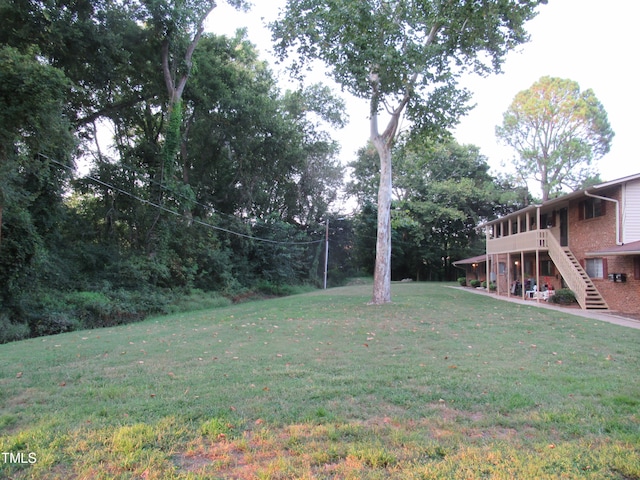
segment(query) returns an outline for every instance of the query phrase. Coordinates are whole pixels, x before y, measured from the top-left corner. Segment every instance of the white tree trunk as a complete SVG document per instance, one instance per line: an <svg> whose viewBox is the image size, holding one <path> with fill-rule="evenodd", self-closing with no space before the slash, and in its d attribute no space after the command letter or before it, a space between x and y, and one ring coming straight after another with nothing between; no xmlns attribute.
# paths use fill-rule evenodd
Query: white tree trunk
<svg viewBox="0 0 640 480"><path fill-rule="evenodd" d="M391 221L390 214L392 195L392 149L398 128L400 118L411 97L410 88L392 113L385 131L379 134L378 123L379 97L378 96L379 78L376 72L371 72L370 79L374 94L371 99L370 138L378 153L380 162L380 181L378 193L378 209L376 255L374 271L374 283L372 304L383 304L391 302ZM408 84L414 85L418 75L414 75Z"/></svg>
<svg viewBox="0 0 640 480"><path fill-rule="evenodd" d="M391 302L391 224L390 213L392 193L392 173L391 148L383 142L374 142L379 154L380 162L380 182L378 196L377 236L376 251L376 256L374 272L374 284L372 302L374 304L382 304Z"/></svg>

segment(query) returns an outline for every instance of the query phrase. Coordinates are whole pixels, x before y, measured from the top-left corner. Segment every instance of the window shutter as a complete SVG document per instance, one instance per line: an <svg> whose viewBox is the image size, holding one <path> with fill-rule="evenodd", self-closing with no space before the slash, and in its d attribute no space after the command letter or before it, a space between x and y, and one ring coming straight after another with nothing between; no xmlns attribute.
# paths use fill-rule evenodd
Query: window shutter
<svg viewBox="0 0 640 480"><path fill-rule="evenodd" d="M578 205L578 219L580 220L584 220L585 201L581 201Z"/></svg>
<svg viewBox="0 0 640 480"><path fill-rule="evenodd" d="M640 280L640 257L635 257L634 260L634 274L635 280Z"/></svg>
<svg viewBox="0 0 640 480"><path fill-rule="evenodd" d="M608 201L601 200L601 212L602 216L606 215L606 209Z"/></svg>
<svg viewBox="0 0 640 480"><path fill-rule="evenodd" d="M608 265L607 258L603 258L602 260L603 278L603 279L607 279L608 277Z"/></svg>

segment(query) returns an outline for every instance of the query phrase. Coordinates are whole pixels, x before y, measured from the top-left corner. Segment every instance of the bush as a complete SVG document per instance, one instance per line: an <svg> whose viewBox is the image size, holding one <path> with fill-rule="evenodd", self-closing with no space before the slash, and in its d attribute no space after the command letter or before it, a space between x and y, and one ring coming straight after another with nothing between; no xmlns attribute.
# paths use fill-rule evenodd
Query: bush
<svg viewBox="0 0 640 480"><path fill-rule="evenodd" d="M31 329L34 336L39 336L54 335L81 329L82 327L81 323L76 319L63 312L52 312L40 316L32 321Z"/></svg>
<svg viewBox="0 0 640 480"><path fill-rule="evenodd" d="M470 281L470 286L474 288L481 286L481 282L479 280L475 279Z"/></svg>
<svg viewBox="0 0 640 480"><path fill-rule="evenodd" d="M30 335L30 329L27 323L12 323L8 315L4 314L0 314L0 344L16 341L28 338Z"/></svg>
<svg viewBox="0 0 640 480"><path fill-rule="evenodd" d="M459 277L457 280L460 285L462 286L466 286L466 277Z"/></svg>
<svg viewBox="0 0 640 480"><path fill-rule="evenodd" d="M573 291L565 288L566 289L560 289L555 292L555 294L549 297L549 302L563 305L567 305L571 304L576 303L575 295Z"/></svg>
<svg viewBox="0 0 640 480"><path fill-rule="evenodd" d="M113 308L112 301L104 294L100 292L81 291L79 292L74 292L64 295L65 302L78 320L82 323L85 328L91 328L95 326L101 326L103 323L108 322L108 318L111 317Z"/></svg>

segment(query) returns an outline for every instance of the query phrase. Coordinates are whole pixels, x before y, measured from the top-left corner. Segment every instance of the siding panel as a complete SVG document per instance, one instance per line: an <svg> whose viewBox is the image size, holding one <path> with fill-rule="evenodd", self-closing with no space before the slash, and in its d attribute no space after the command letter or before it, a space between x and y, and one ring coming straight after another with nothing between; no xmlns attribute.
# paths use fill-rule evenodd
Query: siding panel
<svg viewBox="0 0 640 480"><path fill-rule="evenodd" d="M640 241L640 179L626 184L624 199L624 212L622 221L623 225L623 242L628 243L636 241Z"/></svg>

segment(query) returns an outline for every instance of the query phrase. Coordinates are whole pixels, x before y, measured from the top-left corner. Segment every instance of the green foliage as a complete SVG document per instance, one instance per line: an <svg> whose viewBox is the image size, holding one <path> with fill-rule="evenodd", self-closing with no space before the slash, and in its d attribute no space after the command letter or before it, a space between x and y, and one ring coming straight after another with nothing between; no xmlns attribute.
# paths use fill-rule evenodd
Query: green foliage
<svg viewBox="0 0 640 480"><path fill-rule="evenodd" d="M476 288L480 286L481 286L481 281L476 279L474 279L469 282L471 287Z"/></svg>
<svg viewBox="0 0 640 480"><path fill-rule="evenodd" d="M0 33L0 301L6 339L28 335L39 335L127 323L154 313L226 304L238 295L263 290L285 293L294 285L319 285L323 245L311 242L322 238L321 220L326 218L343 180L337 145L323 129L345 124L344 103L322 84L280 94L274 76L242 32L232 38L203 34L199 29L213 3L159 1L146 3L79 2L60 7L46 2L4 2L0 7L5 28ZM183 93L169 99L161 63L166 47L170 79L176 88L182 77L190 77ZM349 242L343 239L330 263L332 282L348 274L339 265L347 256ZM89 176L71 181L74 155L91 160ZM107 151L97 140L97 124L113 127L113 143ZM189 45L197 47L191 60L185 54ZM245 1L231 0L228 4L244 9Z"/></svg>
<svg viewBox="0 0 640 480"><path fill-rule="evenodd" d="M466 286L466 277L459 277L457 280L460 286Z"/></svg>
<svg viewBox="0 0 640 480"><path fill-rule="evenodd" d="M471 255L483 242L475 227L482 221L493 217L503 209L507 210L515 204L502 197L505 192L511 191L510 186L491 177L487 160L475 146L458 144L452 141L438 141L428 137L414 135L413 137L402 137L394 152L394 200L391 215L391 223L393 230L393 278L436 279L456 280L457 273L451 262ZM358 159L350 165L354 173L353 179L347 186L347 191L363 205L359 215L356 230L356 262L364 269L375 253L376 222L374 201L378 176L377 155L371 146L359 151Z"/></svg>
<svg viewBox="0 0 640 480"><path fill-rule="evenodd" d="M392 257L391 241L392 161L391 155L402 116L406 114L411 121L411 132L441 136L468 111L469 92L457 86L458 76L465 70L487 73L499 70L507 52L528 39L523 25L535 15L535 7L547 0L495 0L480 2L457 2L425 1L417 5L412 1L385 2L338 0L289 0L279 19L271 25L276 53L282 59L294 52L295 58L290 66L294 74L300 76L305 66L318 60L325 64L334 80L352 94L369 101L370 140L375 147L380 161L380 178L377 202L378 213L373 302L379 304L391 302L390 289ZM390 115L387 126L380 130L378 115L385 109ZM414 261L413 274L420 264Z"/></svg>
<svg viewBox="0 0 640 480"><path fill-rule="evenodd" d="M21 340L29 337L31 333L29 326L25 323L15 323L10 320L8 314L0 312L0 344Z"/></svg>
<svg viewBox="0 0 640 480"><path fill-rule="evenodd" d="M443 119L455 118L459 111L457 102L467 95L449 88L455 83L455 70L464 64L483 73L497 68L507 50L527 39L523 24L532 17L537 1L515 2L493 1L475 5L454 3L426 2L418 8L412 2L402 1L393 4L370 2L318 2L314 0L288 1L282 17L272 25L276 51L281 56L295 52L294 70L300 72L306 63L318 59L328 65L335 80L354 95L365 98L377 97L379 102L393 103L391 99L402 98L407 92L407 82L412 79L409 88L412 96L411 117L422 125L425 121L444 126ZM371 74L377 77L374 83Z"/></svg>
<svg viewBox="0 0 640 480"><path fill-rule="evenodd" d="M514 148L519 156L513 165L521 178L535 180L540 183L543 202L564 188L579 189L596 174L591 164L608 152L614 135L607 118L607 113L590 88L581 92L577 81L546 76L541 78L528 89L518 93L503 118L502 126L496 127L496 135L506 144Z"/></svg>
<svg viewBox="0 0 640 480"><path fill-rule="evenodd" d="M549 302L558 304L567 305L572 304L577 302L576 299L575 294L572 290L568 289L557 289L554 295L549 296Z"/></svg>

